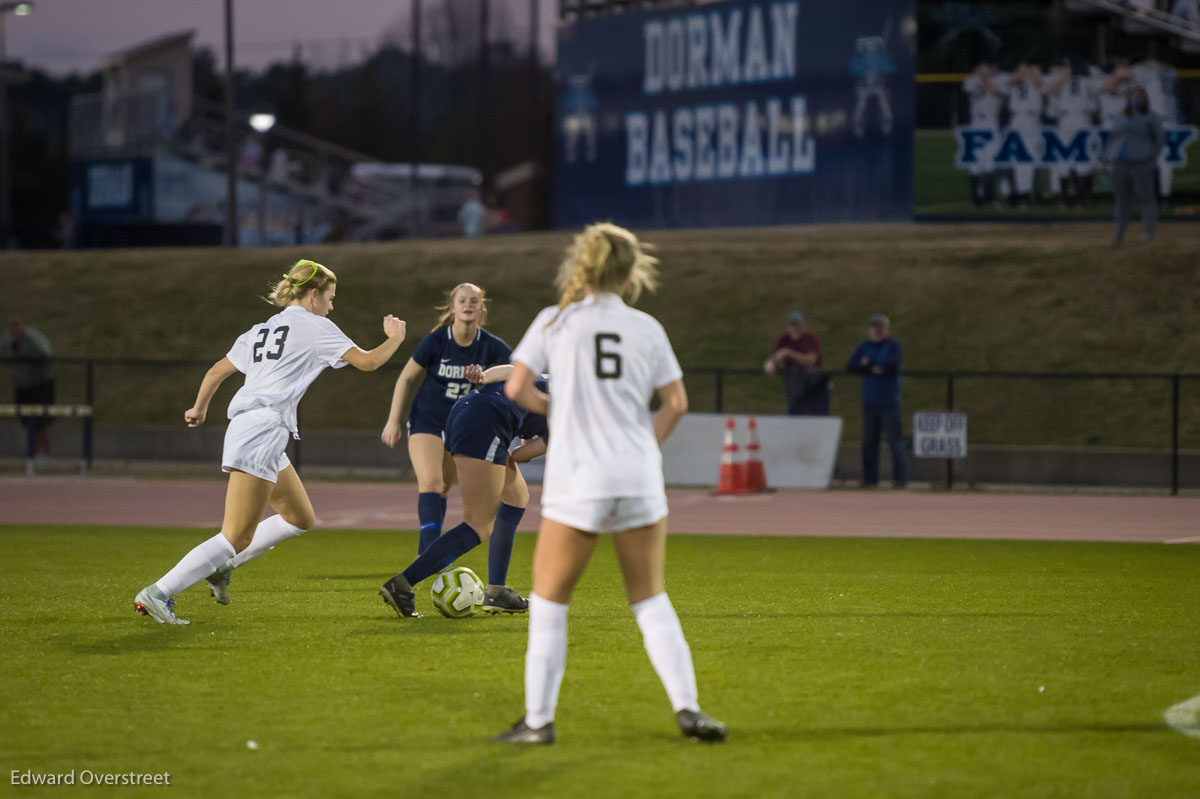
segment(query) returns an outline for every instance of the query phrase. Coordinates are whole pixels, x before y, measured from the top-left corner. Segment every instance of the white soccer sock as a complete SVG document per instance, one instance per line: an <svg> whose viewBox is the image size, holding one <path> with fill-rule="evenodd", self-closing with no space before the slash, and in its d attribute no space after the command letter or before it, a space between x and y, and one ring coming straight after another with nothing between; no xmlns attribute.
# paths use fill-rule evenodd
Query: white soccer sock
<svg viewBox="0 0 1200 799"><path fill-rule="evenodd" d="M252 540L249 546L230 560L228 565L232 568L236 568L251 560L255 559L271 549L278 543L292 537L299 536L306 531L287 522L280 515L276 514L260 522L256 529Z"/></svg>
<svg viewBox="0 0 1200 799"><path fill-rule="evenodd" d="M653 666L665 688L672 706L676 712L684 709L698 711L698 692L690 650L673 607L665 591L633 605L631 609L642 632L645 646Z"/></svg>
<svg viewBox="0 0 1200 799"><path fill-rule="evenodd" d="M568 605L550 601L531 593L529 600L529 635L525 666L526 711L525 722L531 728L539 728L553 721L560 687L565 669L567 642L567 621Z"/></svg>
<svg viewBox="0 0 1200 799"><path fill-rule="evenodd" d="M164 575L156 584L157 588L169 596L174 596L213 573L235 553L234 546L219 532L218 534L196 546L179 561L177 565Z"/></svg>

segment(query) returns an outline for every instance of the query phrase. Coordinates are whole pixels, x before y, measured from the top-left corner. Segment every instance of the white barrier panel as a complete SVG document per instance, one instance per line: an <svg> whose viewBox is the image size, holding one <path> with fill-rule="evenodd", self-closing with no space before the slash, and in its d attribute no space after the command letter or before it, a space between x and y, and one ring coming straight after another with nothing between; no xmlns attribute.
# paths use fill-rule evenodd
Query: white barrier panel
<svg viewBox="0 0 1200 799"><path fill-rule="evenodd" d="M772 488L797 488L826 489L831 482L842 430L842 418L823 416L757 416L758 433L768 486ZM663 447L665 477L668 485L717 487L721 453L728 414L688 413ZM744 458L749 415L733 415L736 424L735 439Z"/></svg>
<svg viewBox="0 0 1200 799"><path fill-rule="evenodd" d="M791 416L756 416L762 456L769 488L799 488L826 489L831 482L842 431L842 419L837 417ZM727 414L687 413L663 448L665 477L668 485L681 486L717 487ZM528 481L536 483L542 481L544 458L538 458L530 463L521 465L521 471ZM735 439L745 455L748 415L734 415L736 424Z"/></svg>

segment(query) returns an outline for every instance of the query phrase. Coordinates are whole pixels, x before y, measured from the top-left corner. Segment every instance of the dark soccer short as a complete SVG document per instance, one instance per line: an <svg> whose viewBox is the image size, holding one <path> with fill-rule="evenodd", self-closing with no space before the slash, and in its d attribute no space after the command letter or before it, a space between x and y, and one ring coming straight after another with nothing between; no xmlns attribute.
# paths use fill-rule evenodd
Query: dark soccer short
<svg viewBox="0 0 1200 799"><path fill-rule="evenodd" d="M414 407L410 410L410 415L407 426L409 436L419 433L433 435L445 439L444 429L446 424L445 419L438 419L428 414L421 412L419 408Z"/></svg>
<svg viewBox="0 0 1200 799"><path fill-rule="evenodd" d="M23 389L17 388L15 392L16 404L54 405L55 401L55 384L53 379L32 387ZM39 430L44 429L51 424L52 419L48 417L21 417L21 423L32 421L35 428Z"/></svg>
<svg viewBox="0 0 1200 799"><path fill-rule="evenodd" d="M492 406L482 402L475 403L459 401L451 410L446 427L446 450L453 455L462 455L501 465L506 465L511 432L503 422L502 415Z"/></svg>

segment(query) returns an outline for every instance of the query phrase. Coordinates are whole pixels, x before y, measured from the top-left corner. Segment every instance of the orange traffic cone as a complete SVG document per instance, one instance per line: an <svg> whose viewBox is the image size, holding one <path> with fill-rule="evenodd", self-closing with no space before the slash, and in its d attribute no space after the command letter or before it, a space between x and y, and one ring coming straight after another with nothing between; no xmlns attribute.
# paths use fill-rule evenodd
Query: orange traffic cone
<svg viewBox="0 0 1200 799"><path fill-rule="evenodd" d="M750 416L748 426L748 440L746 446L745 473L746 479L746 490L750 492L765 492L767 488L765 469L761 456L761 449L757 432L757 425L755 417Z"/></svg>
<svg viewBox="0 0 1200 799"><path fill-rule="evenodd" d="M716 494L734 494L747 493L745 465L739 456L739 448L734 439L735 420L730 416L727 421L717 490Z"/></svg>

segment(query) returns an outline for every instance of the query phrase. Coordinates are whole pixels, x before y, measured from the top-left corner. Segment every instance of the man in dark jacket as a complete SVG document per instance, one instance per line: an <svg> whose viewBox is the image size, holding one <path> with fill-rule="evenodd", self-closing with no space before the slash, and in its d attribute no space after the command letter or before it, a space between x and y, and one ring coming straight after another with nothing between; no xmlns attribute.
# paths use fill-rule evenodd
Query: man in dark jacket
<svg viewBox="0 0 1200 799"><path fill-rule="evenodd" d="M1112 128L1103 157L1104 164L1111 166L1113 179L1115 225L1113 243L1121 244L1130 219L1133 196L1137 195L1141 208L1142 239L1148 241L1153 239L1157 220L1157 194L1154 187L1157 160L1165 144L1165 135L1160 118L1151 112L1147 92L1142 86L1135 86L1130 90L1124 116L1117 119Z"/></svg>
<svg viewBox="0 0 1200 799"><path fill-rule="evenodd" d="M900 416L900 371L902 352L901 343L889 335L889 320L885 315L878 314L871 317L868 338L857 346L847 365L848 372L862 374L861 391L863 410L862 455L863 486L876 486L879 480L878 458L881 432L886 434L892 457L892 476L895 487L904 488L907 482L907 465Z"/></svg>

